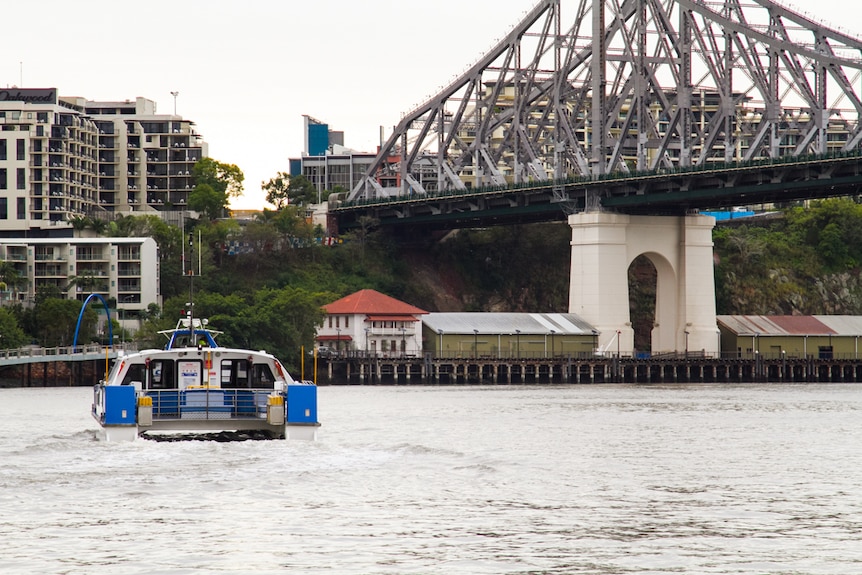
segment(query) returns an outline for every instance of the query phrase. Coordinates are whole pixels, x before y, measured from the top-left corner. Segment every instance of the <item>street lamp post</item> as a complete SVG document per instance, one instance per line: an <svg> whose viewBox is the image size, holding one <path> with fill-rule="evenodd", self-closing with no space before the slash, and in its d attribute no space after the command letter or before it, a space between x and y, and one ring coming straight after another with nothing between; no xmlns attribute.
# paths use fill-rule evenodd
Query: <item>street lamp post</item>
<svg viewBox="0 0 862 575"><path fill-rule="evenodd" d="M367 358L369 355L369 334L370 328L366 327L364 328L365 336L365 354Z"/></svg>
<svg viewBox="0 0 862 575"><path fill-rule="evenodd" d="M336 354L340 356L340 336L341 330L340 328L336 328L337 335L336 342Z"/></svg>
<svg viewBox="0 0 862 575"><path fill-rule="evenodd" d="M439 345L438 349L437 354L438 357L442 357L443 345L443 338L444 332L442 329L438 329L437 331L439 338Z"/></svg>
<svg viewBox="0 0 862 575"><path fill-rule="evenodd" d="M475 329L473 330L474 334L474 358L478 357L478 331L479 330Z"/></svg>
<svg viewBox="0 0 862 575"><path fill-rule="evenodd" d="M687 330L684 331L685 337L685 358L688 359L688 352L689 346L688 348L689 336L690 332Z"/></svg>
<svg viewBox="0 0 862 575"><path fill-rule="evenodd" d="M179 95L179 91L172 91L170 92L173 97L174 110L174 114L175 116L177 111L176 104L177 96Z"/></svg>
<svg viewBox="0 0 862 575"><path fill-rule="evenodd" d="M516 357L520 359L520 336L521 332L520 328L515 330L516 336Z"/></svg>
<svg viewBox="0 0 862 575"><path fill-rule="evenodd" d="M555 338L554 338L556 331L553 329L550 330L551 342L551 357L555 357Z"/></svg>

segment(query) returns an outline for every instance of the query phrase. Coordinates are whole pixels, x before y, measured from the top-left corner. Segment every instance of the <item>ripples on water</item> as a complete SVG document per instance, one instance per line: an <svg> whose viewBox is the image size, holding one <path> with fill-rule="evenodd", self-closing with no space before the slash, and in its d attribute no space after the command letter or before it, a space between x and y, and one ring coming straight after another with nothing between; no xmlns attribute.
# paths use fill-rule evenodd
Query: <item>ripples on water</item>
<svg viewBox="0 0 862 575"><path fill-rule="evenodd" d="M203 573L450 574L739 574L862 574L862 386L634 386L531 387L325 387L320 389L321 434L318 442L248 441L143 441L111 445L96 441L96 426L89 415L90 389L2 389L0 398L0 574L199 574Z"/></svg>

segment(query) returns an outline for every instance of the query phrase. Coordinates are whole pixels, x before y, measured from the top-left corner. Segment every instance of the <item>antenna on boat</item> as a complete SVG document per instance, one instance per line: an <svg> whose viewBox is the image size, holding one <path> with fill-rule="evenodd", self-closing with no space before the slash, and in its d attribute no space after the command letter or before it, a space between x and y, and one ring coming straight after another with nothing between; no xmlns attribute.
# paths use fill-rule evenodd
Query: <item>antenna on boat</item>
<svg viewBox="0 0 862 575"><path fill-rule="evenodd" d="M189 341L193 343L195 336L193 321L193 308L194 304L193 291L193 285L194 271L193 264L189 266L188 274L189 280L189 301L187 305L188 310L186 315L189 323ZM193 234L189 232L188 241L190 253L190 260L192 260L193 252Z"/></svg>

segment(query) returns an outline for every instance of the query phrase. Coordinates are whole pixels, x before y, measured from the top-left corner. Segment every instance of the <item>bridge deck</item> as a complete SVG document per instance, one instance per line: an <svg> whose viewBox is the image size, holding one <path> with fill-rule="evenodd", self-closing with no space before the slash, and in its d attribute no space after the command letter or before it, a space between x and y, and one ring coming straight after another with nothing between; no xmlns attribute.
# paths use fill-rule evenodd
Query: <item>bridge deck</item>
<svg viewBox="0 0 862 575"><path fill-rule="evenodd" d="M720 163L644 173L619 173L598 177L583 177L493 187L446 191L413 196L397 196L344 202L330 211L342 230L355 226L361 216L373 216L382 225L452 228L562 220L568 215L583 210L587 195L597 194L603 207L622 213L645 214L682 214L698 210L859 194L862 189L862 151L783 158L726 164Z"/></svg>

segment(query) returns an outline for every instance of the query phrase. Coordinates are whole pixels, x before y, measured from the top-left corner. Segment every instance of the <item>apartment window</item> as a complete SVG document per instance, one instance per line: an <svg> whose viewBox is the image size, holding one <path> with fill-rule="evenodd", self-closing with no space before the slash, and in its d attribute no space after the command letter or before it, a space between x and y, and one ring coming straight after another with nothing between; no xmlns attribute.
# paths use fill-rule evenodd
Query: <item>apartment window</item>
<svg viewBox="0 0 862 575"><path fill-rule="evenodd" d="M7 169L5 168L0 168L0 190L4 190L7 189Z"/></svg>
<svg viewBox="0 0 862 575"><path fill-rule="evenodd" d="M17 190L26 190L26 172L25 168L17 168Z"/></svg>
<svg viewBox="0 0 862 575"><path fill-rule="evenodd" d="M0 160L6 160L7 158L7 140L3 139L0 139Z"/></svg>
<svg viewBox="0 0 862 575"><path fill-rule="evenodd" d="M17 217L20 221L26 219L26 202L25 198L17 198Z"/></svg>
<svg viewBox="0 0 862 575"><path fill-rule="evenodd" d="M25 160L25 139L17 139L16 144L16 160Z"/></svg>
<svg viewBox="0 0 862 575"><path fill-rule="evenodd" d="M4 220L8 219L8 203L7 198L3 197L4 198L0 198L0 220Z"/></svg>

